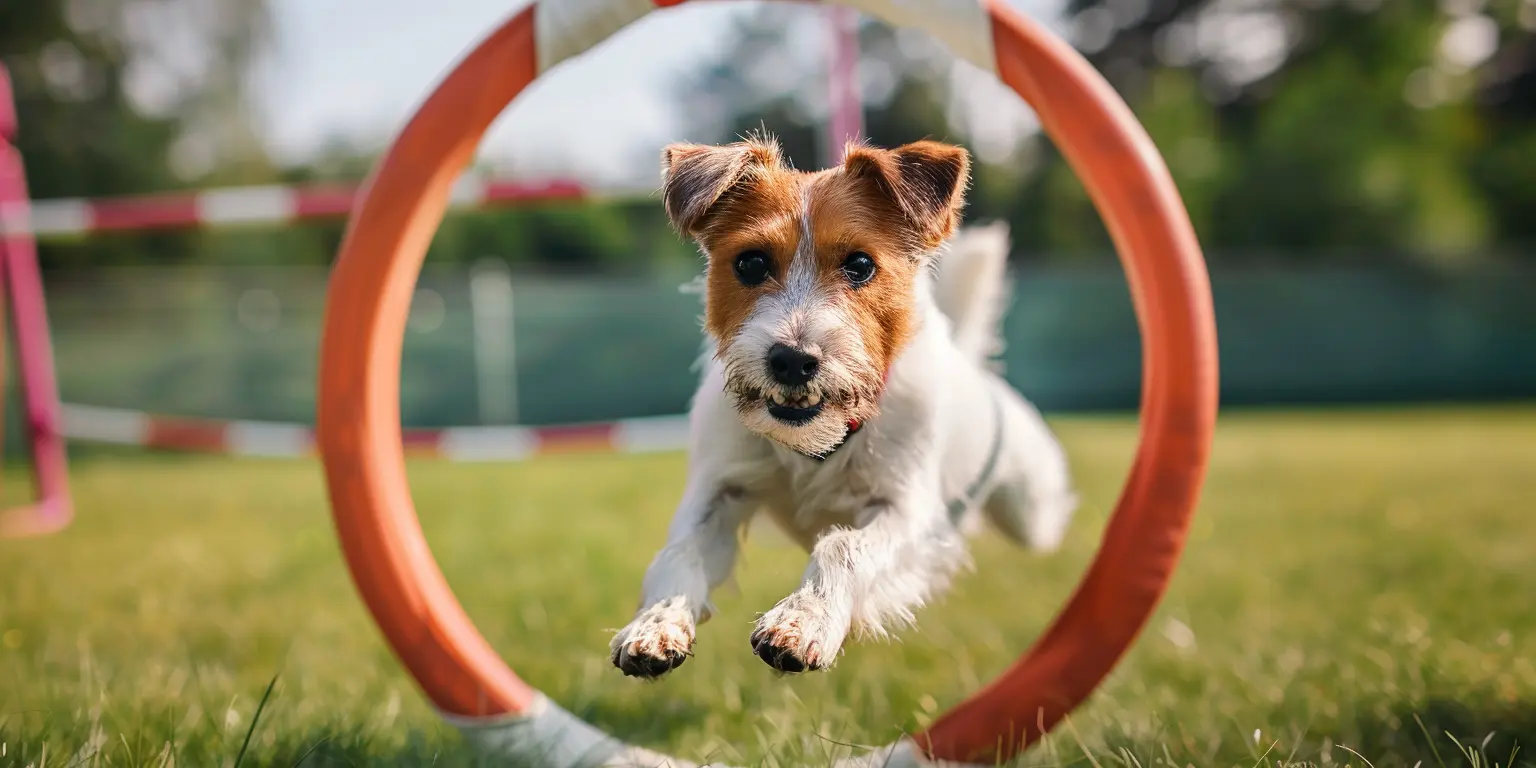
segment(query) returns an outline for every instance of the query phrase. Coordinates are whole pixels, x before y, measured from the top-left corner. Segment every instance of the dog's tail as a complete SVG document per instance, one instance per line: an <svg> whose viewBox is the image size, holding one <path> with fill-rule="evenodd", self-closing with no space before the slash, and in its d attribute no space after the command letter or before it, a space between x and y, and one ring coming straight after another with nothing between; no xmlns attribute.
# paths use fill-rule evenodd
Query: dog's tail
<svg viewBox="0 0 1536 768"><path fill-rule="evenodd" d="M1011 295L1007 271L1007 260L1010 247L1010 232L1006 222L999 221L990 224L963 228L951 239L946 252L939 256L934 292L937 306L951 322L955 342L960 349L981 362L1001 353L1004 345L1001 325Z"/></svg>

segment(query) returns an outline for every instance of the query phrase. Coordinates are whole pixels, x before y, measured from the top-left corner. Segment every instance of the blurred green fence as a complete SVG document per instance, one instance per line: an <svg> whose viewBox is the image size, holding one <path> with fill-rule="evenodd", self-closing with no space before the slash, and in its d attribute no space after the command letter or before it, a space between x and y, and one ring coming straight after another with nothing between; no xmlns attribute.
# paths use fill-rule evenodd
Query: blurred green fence
<svg viewBox="0 0 1536 768"><path fill-rule="evenodd" d="M1223 397L1226 404L1536 397L1536 269L1503 268L1435 275L1374 269L1286 269L1219 271L1213 276L1221 341ZM401 410L407 425L427 427L505 421L540 424L683 412L694 384L699 351L700 296L680 290L688 275L652 277L513 275L510 315L474 311L469 268L429 265L422 275L405 341ZM326 272L317 268L101 268L85 274L54 273L46 281L64 401L206 417L311 421ZM1013 383L1048 411L1133 408L1139 396L1139 341L1123 276L1108 268L1021 270L1007 329L1006 371Z"/></svg>

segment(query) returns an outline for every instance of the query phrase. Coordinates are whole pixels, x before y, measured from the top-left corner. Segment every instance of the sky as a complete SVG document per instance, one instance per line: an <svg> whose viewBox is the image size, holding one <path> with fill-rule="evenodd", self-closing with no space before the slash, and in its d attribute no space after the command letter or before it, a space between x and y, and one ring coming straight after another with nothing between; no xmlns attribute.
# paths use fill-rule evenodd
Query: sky
<svg viewBox="0 0 1536 768"><path fill-rule="evenodd" d="M332 136L344 136L368 149L381 149L435 83L467 49L525 2L496 0L269 0L275 28L273 46L257 70L255 104L268 148L281 161L303 161ZM655 179L656 167L636 161L668 142L685 138L690 122L676 112L666 93L669 84L704 60L720 56L729 22L754 2L695 3L651 14L581 57L565 63L535 82L497 121L481 146L481 160L514 168L519 175L577 177L596 183L626 184ZM998 141L1035 130L1032 113L985 74L964 64L955 75L954 118L971 127L974 141ZM1057 0L1011 0L1017 7L1039 19L1048 17ZM814 14L822 10L806 4L795 12Z"/></svg>

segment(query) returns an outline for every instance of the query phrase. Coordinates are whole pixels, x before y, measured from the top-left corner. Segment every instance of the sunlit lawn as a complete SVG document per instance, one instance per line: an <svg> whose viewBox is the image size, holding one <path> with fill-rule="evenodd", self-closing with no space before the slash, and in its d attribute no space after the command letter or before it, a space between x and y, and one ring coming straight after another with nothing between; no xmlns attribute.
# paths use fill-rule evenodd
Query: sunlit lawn
<svg viewBox="0 0 1536 768"><path fill-rule="evenodd" d="M1201 513L1173 589L1135 648L1095 698L1026 759L1028 763L1100 765L1469 764L1456 742L1507 766L1515 740L1536 751L1536 408L1286 412L1224 415ZM120 455L81 458L73 469L79 521L55 538L0 543L0 765L231 765L251 734L243 765L471 765L475 760L437 719L380 640L342 567L316 463ZM769 532L753 537L734 593L720 597L721 615L702 629L696 657L658 685L626 680L606 660L610 631L625 622L685 478L683 456L575 456L517 465L414 464L412 474L421 517L442 567L482 631L524 677L574 711L626 739L693 758L753 765L816 765L920 727L1005 667L1051 619L1087 563L1132 455L1135 421L1118 417L1057 419L1085 494L1085 508L1064 552L1042 559L986 536L977 543L979 568L897 644L853 646L835 669L811 676L780 678L749 653L750 621L796 583L805 556ZM276 689L253 729L258 700L275 675ZM5 495L17 497L23 474L10 471Z"/></svg>

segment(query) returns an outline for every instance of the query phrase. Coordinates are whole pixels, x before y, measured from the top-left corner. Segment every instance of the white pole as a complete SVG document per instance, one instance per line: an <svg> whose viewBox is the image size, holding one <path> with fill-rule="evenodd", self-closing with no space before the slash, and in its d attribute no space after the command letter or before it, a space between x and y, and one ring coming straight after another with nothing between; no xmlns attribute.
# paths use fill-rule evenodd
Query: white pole
<svg viewBox="0 0 1536 768"><path fill-rule="evenodd" d="M470 296L473 323L474 349L479 417L482 424L516 424L518 419L517 379L513 309L513 290L509 266L502 259L487 257L476 262L471 269Z"/></svg>

